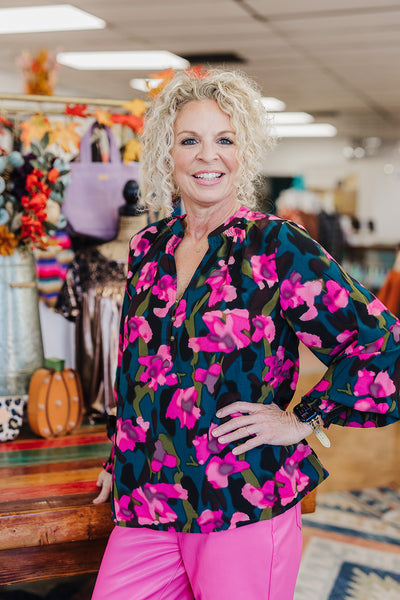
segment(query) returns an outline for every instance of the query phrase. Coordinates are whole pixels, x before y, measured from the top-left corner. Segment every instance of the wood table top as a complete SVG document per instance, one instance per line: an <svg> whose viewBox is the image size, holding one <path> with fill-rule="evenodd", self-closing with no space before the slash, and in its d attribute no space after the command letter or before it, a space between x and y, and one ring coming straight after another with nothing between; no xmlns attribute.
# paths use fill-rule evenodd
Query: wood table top
<svg viewBox="0 0 400 600"><path fill-rule="evenodd" d="M13 441L0 443L0 584L74 574L96 570L107 538L113 527L110 504L93 505L92 501L98 493L96 482L104 458L108 456L111 446L107 438L104 425L85 426L74 433L54 439L41 439L29 432L23 432ZM66 559L72 549L71 543L77 547L74 551L81 561ZM87 560L88 548L93 550L93 560ZM42 564L43 569L37 570L37 564Z"/></svg>

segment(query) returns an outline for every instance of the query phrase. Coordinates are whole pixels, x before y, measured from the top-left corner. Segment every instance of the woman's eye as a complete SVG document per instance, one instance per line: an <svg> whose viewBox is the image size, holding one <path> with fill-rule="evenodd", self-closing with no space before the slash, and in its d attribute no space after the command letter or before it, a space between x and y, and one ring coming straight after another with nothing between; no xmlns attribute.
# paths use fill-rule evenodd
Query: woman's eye
<svg viewBox="0 0 400 600"><path fill-rule="evenodd" d="M196 142L195 138L187 138L183 140L182 140L181 144L184 145L192 145L196 143Z"/></svg>
<svg viewBox="0 0 400 600"><path fill-rule="evenodd" d="M232 139L224 137L219 140L219 143L223 144L227 144L229 145L234 143Z"/></svg>

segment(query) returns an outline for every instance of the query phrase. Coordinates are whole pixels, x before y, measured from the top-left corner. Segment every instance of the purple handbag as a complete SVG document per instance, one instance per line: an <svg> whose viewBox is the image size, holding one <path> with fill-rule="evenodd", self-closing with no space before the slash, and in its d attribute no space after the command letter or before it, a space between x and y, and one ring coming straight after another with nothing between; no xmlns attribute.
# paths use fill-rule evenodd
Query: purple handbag
<svg viewBox="0 0 400 600"><path fill-rule="evenodd" d="M91 151L91 139L96 123L82 136L79 159L71 163L71 182L66 189L66 194L62 207L62 211L68 222L67 230L71 236L88 236L104 241L109 241L116 237L119 223L119 207L124 204L123 189L127 181L133 179L139 182L140 168L138 163L131 163L127 166L122 162L119 150L112 131L106 127L110 149L110 162L92 162Z"/></svg>

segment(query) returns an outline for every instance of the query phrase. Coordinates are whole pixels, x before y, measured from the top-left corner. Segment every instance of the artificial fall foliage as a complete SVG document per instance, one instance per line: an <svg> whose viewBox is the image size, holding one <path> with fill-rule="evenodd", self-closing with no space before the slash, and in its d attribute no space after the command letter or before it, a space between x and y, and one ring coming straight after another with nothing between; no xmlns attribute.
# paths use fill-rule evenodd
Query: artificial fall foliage
<svg viewBox="0 0 400 600"><path fill-rule="evenodd" d="M81 104L71 105L67 104L64 111L66 115L79 117L84 118L85 118L92 115L86 111L88 111L88 106L85 104Z"/></svg>
<svg viewBox="0 0 400 600"><path fill-rule="evenodd" d="M50 132L52 127L50 122L48 118L41 114L35 114L27 121L22 122L20 125L21 133L20 137L25 149L29 148L31 144L34 140L41 140L45 134Z"/></svg>
<svg viewBox="0 0 400 600"><path fill-rule="evenodd" d="M0 225L0 255L12 255L19 242L18 238L16 237L14 233L10 232L6 225Z"/></svg>
<svg viewBox="0 0 400 600"><path fill-rule="evenodd" d="M65 124L60 122L55 123L52 127L49 137L49 142L50 144L54 143L59 145L65 152L73 152L79 148L80 142L80 135L76 132L77 125L71 121Z"/></svg>
<svg viewBox="0 0 400 600"><path fill-rule="evenodd" d="M96 121L100 124L108 127L112 127L113 123L112 121L110 112L104 110L96 109L94 115L95 113Z"/></svg>
<svg viewBox="0 0 400 600"><path fill-rule="evenodd" d="M139 118L143 117L146 111L146 103L143 101L139 99L135 99L123 105L123 108L130 112L132 114Z"/></svg>
<svg viewBox="0 0 400 600"><path fill-rule="evenodd" d="M140 161L142 153L142 144L135 138L131 138L126 145L124 152L123 159L124 163L128 164L129 162L134 161Z"/></svg>

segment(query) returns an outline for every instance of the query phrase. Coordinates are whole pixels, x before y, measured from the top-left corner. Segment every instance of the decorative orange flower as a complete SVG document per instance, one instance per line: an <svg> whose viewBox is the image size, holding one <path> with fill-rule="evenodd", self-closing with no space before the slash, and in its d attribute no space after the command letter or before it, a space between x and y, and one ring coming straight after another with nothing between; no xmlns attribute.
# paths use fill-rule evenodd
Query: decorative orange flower
<svg viewBox="0 0 400 600"><path fill-rule="evenodd" d="M0 225L0 255L13 255L14 251L18 244L18 240L14 233L10 232L6 225Z"/></svg>
<svg viewBox="0 0 400 600"><path fill-rule="evenodd" d="M21 218L21 238L25 241L30 241L35 243L39 242L43 239L44 240L45 232L41 221L37 219L34 219L24 214Z"/></svg>
<svg viewBox="0 0 400 600"><path fill-rule="evenodd" d="M143 127L143 118L135 116L134 114L127 115L118 113L110 114L111 119L114 124L119 124L130 127L135 133L140 133Z"/></svg>
<svg viewBox="0 0 400 600"><path fill-rule="evenodd" d="M193 67L189 67L185 70L189 75L190 77L198 79L202 79L209 75L209 71L203 66L205 65L200 65Z"/></svg>
<svg viewBox="0 0 400 600"><path fill-rule="evenodd" d="M2 126L3 125L9 128L13 127L12 126L12 123L6 118L2 116L0 116L0 132L2 132L3 131Z"/></svg>
<svg viewBox="0 0 400 600"><path fill-rule="evenodd" d="M148 93L151 98L157 97L161 91L162 91L169 81L171 81L175 74L175 70L171 68L151 75L151 78L158 79L162 80L158 86L154 88L150 89Z"/></svg>
<svg viewBox="0 0 400 600"><path fill-rule="evenodd" d="M149 77L162 80L156 88L150 89L148 93L151 98L157 97L167 84L168 82L172 80L176 72L174 69L170 68L170 69L165 70L158 73L154 73ZM210 72L202 65L198 65L194 67L188 67L185 71L190 77L194 78L201 79L207 76Z"/></svg>
<svg viewBox="0 0 400 600"><path fill-rule="evenodd" d="M48 173L47 178L50 183L54 184L57 180L60 175L60 171L58 169L52 168Z"/></svg>
<svg viewBox="0 0 400 600"><path fill-rule="evenodd" d="M35 194L30 197L24 195L21 199L21 204L28 212L31 211L38 220L43 221L47 218L46 208L47 200L47 196L41 192Z"/></svg>
<svg viewBox="0 0 400 600"><path fill-rule="evenodd" d="M67 115L80 117L85 118L91 116L90 113L87 113L88 107L86 104L82 104L70 105L67 104L65 108L65 114Z"/></svg>

